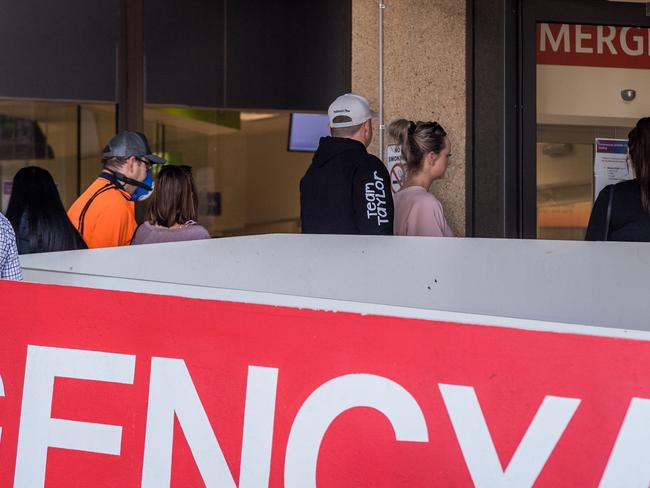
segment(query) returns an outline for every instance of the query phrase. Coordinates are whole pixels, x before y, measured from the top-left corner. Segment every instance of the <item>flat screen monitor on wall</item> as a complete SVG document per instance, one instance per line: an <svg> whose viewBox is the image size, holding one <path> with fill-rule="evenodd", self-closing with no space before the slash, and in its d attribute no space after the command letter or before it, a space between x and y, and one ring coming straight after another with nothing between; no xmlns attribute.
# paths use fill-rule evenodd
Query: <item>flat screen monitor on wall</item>
<svg viewBox="0 0 650 488"><path fill-rule="evenodd" d="M312 152L316 151L321 137L330 135L328 124L329 123L328 116L324 114L291 113L290 124L288 150L291 151Z"/></svg>

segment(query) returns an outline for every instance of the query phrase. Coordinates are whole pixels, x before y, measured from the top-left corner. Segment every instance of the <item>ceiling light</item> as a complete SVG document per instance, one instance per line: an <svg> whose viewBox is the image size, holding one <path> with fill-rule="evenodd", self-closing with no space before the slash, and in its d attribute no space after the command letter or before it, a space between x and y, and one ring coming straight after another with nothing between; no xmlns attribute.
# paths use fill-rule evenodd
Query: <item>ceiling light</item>
<svg viewBox="0 0 650 488"><path fill-rule="evenodd" d="M279 114L273 113L268 113L246 112L241 112L240 117L241 122L250 122L262 120L276 117Z"/></svg>

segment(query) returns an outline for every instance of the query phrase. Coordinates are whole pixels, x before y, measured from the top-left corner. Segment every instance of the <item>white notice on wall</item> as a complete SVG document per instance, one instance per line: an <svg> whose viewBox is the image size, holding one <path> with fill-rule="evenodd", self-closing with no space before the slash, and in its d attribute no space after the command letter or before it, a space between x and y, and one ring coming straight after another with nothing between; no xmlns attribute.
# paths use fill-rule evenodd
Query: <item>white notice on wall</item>
<svg viewBox="0 0 650 488"><path fill-rule="evenodd" d="M401 146L396 144L389 144L386 149L386 155L387 167L389 172L392 192L393 194L399 191L402 187L405 174L405 169L402 158L401 151Z"/></svg>
<svg viewBox="0 0 650 488"><path fill-rule="evenodd" d="M602 189L611 184L615 184L621 181L632 179L633 175L631 169L627 163L627 139L613 139L595 138L595 145L594 176L594 201Z"/></svg>

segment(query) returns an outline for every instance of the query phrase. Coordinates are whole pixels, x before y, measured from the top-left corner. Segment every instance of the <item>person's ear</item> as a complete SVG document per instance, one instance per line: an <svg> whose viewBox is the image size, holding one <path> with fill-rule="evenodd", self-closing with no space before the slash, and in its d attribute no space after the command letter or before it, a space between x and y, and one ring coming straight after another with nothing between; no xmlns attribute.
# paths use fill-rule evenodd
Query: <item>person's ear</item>
<svg viewBox="0 0 650 488"><path fill-rule="evenodd" d="M440 155L435 153L435 152L432 151L427 154L428 162L431 166L434 166L439 158Z"/></svg>
<svg viewBox="0 0 650 488"><path fill-rule="evenodd" d="M134 174L137 168L138 162L138 161L134 156L130 156L126 161L125 168L123 168L127 170L127 174L129 175Z"/></svg>

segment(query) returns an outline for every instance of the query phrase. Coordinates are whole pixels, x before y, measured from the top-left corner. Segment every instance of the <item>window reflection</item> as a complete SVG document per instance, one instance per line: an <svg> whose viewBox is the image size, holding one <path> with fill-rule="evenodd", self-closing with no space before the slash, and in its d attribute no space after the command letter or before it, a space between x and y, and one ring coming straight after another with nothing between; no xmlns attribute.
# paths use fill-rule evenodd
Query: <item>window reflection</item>
<svg viewBox="0 0 650 488"><path fill-rule="evenodd" d="M58 187L64 206L68 207L78 196L80 188L84 188L99 174L102 146L101 142L111 136L115 129L115 110L112 104L81 105L72 103L0 99L0 176L2 195L2 210L5 211L11 192L11 182L15 174L20 168L30 165L40 166L51 173Z"/></svg>
<svg viewBox="0 0 650 488"><path fill-rule="evenodd" d="M312 154L307 152L288 152L290 114L285 112L244 112L162 107L146 107L145 112L145 132L154 151L165 155L172 164L190 165L199 191L200 207L199 221L214 236L228 236L282 232L299 232L299 181L309 165ZM82 191L96 178L100 170L103 147L116 131L116 113L114 104L58 102L0 99L0 185L2 209L6 210L15 173L24 166L33 165L42 167L51 173L58 187L64 205L67 209Z"/></svg>
<svg viewBox="0 0 650 488"><path fill-rule="evenodd" d="M617 139L626 138L629 128L625 127L571 125L540 125L537 130L537 236L541 239L556 239L583 240L584 238L594 200L594 142L596 138L608 138Z"/></svg>
<svg viewBox="0 0 650 488"><path fill-rule="evenodd" d="M147 107L145 111L145 132L154 149L163 152L172 164L185 164L191 166L199 194L199 222L214 236L230 236L251 234L300 231L299 182L311 160L311 153L289 152L287 148L290 114L282 112L245 112Z"/></svg>

